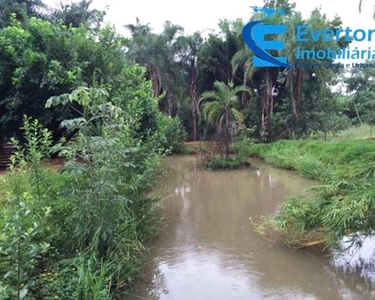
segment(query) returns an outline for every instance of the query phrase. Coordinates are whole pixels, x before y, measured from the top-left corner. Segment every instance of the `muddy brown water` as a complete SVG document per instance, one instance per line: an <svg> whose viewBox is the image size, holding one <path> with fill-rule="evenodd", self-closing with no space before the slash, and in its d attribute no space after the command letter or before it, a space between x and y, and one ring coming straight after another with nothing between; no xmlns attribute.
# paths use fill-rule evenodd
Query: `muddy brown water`
<svg viewBox="0 0 375 300"><path fill-rule="evenodd" d="M274 168L260 161L251 161L257 168L223 172L202 170L194 156L167 157L163 165L169 171L154 193L163 197L164 216L166 227L154 242L143 271L143 277L133 290L124 299L175 300L268 299L272 300L289 299L375 299L374 278L375 270L370 262L366 268L359 268L357 264L373 256L374 241L366 241L364 250L351 252L321 252L321 249L314 249L293 251L281 243L274 244L267 241L254 232L249 218L276 213L280 205L290 196L299 194L305 189L317 183L291 172Z"/></svg>

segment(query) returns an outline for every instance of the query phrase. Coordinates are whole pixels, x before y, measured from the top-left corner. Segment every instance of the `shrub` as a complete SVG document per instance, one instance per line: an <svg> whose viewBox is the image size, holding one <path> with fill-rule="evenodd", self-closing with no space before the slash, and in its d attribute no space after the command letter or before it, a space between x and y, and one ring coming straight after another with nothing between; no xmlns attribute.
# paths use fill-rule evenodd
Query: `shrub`
<svg viewBox="0 0 375 300"><path fill-rule="evenodd" d="M205 167L208 169L217 170L231 170L236 169L250 165L250 163L244 158L238 156L234 158L230 157L226 158L222 157L212 157L209 161L205 163Z"/></svg>
<svg viewBox="0 0 375 300"><path fill-rule="evenodd" d="M134 118L126 118L123 110L109 102L107 92L100 88L80 88L69 96L70 101L79 103L83 106L82 118L64 121L64 125L69 131L78 130L75 140L64 145L57 145L54 150L62 152L67 160L62 172L69 174L72 179L71 184L66 191L70 197L81 199L70 214L70 218L76 226L71 235L74 239L74 247L84 254L80 259L79 273L78 298L87 299L109 299L118 288L132 281L140 270L140 259L145 249L144 245L152 235L157 232L155 220L152 216L156 200L145 195L153 186L160 173L158 169L161 159L163 135L159 132L150 130L139 139L133 137L139 135L139 123L143 120L137 118L137 112L133 111ZM58 105L64 101L65 96L52 98L48 105Z"/></svg>
<svg viewBox="0 0 375 300"><path fill-rule="evenodd" d="M43 167L44 160L48 159L51 150L51 133L40 126L38 122L25 119L23 128L26 142L23 146L14 140L17 151L13 157L9 173L4 180L6 184L4 207L0 213L0 274L0 299L40 298L45 299L113 299L116 291L132 282L141 269L141 260L146 249L145 245L157 232L158 223L153 215L158 199L146 195L161 174L159 170L166 135L152 125L144 123L145 108L131 105L133 113L129 114L109 101L109 94L106 89L98 87L94 88L80 87L72 93L50 98L47 107L63 105L76 105L76 110L82 109L80 117L62 122L62 126L70 132L76 132L73 140L56 145L53 150L66 158L66 163L58 173ZM178 120L168 120L165 128L174 133L179 124ZM150 84L144 84L135 92L144 95L151 95Z"/></svg>
<svg viewBox="0 0 375 300"><path fill-rule="evenodd" d="M164 137L163 145L166 150L168 150L172 153L178 154L185 153L186 151L184 143L186 137L186 133L181 122L179 118L175 117L174 119L163 114L162 113L159 119L160 129Z"/></svg>
<svg viewBox="0 0 375 300"><path fill-rule="evenodd" d="M252 154L251 150L253 145L254 145L254 139L253 137L255 129L253 128L249 128L243 127L240 132L238 136L236 138L235 142L233 146L233 149L236 154L241 157L247 157L251 155Z"/></svg>

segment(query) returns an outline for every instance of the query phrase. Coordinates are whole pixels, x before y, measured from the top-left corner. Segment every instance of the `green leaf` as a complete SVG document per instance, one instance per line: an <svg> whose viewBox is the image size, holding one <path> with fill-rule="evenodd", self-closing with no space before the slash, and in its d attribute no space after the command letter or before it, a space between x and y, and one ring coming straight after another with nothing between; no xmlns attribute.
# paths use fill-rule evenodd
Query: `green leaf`
<svg viewBox="0 0 375 300"><path fill-rule="evenodd" d="M23 288L20 292L20 299L23 299L27 296L28 290L27 288Z"/></svg>

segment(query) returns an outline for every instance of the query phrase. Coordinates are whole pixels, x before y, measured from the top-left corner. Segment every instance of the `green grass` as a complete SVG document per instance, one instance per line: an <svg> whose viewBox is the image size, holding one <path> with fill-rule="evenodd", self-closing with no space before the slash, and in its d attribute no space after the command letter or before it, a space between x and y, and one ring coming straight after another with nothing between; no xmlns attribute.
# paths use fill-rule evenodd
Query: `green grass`
<svg viewBox="0 0 375 300"><path fill-rule="evenodd" d="M355 126L350 128L346 130L341 131L334 135L334 136L330 137L330 140L338 140L342 141L347 140L362 140L375 138L375 128L371 129L370 125L364 124L360 126Z"/></svg>
<svg viewBox="0 0 375 300"><path fill-rule="evenodd" d="M0 173L0 196L1 198L5 195L6 191L7 187L6 189L6 184L5 182L7 177L6 173ZM0 201L1 203L1 199Z"/></svg>
<svg viewBox="0 0 375 300"><path fill-rule="evenodd" d="M342 237L350 235L354 244L360 244L363 237L373 235L375 231L375 142L370 140L318 141L300 140L298 141L282 141L271 144L261 144L252 146L249 150L249 155L260 157L278 167L294 170L307 177L320 180L322 184L313 188L314 193L308 199L301 196L294 197L282 205L279 216L267 220L274 228L294 237L298 236L302 237L318 231L330 242L339 241ZM353 235L354 231L361 234Z"/></svg>
<svg viewBox="0 0 375 300"><path fill-rule="evenodd" d="M250 156L257 156L278 167L294 170L307 177L324 181L332 177L333 173L339 177L336 178L341 178L362 167L368 162L375 161L375 142L370 140L334 141L317 141L302 140L298 141L283 141L271 144L259 144L252 146L249 152Z"/></svg>

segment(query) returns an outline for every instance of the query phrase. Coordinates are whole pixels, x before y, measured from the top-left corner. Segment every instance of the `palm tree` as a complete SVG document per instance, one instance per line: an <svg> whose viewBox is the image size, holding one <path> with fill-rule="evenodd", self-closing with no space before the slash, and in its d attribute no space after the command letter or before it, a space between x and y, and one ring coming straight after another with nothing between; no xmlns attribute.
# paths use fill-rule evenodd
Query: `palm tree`
<svg viewBox="0 0 375 300"><path fill-rule="evenodd" d="M80 0L79 2L65 3L61 2L60 7L52 12L52 19L58 20L62 20L64 24L68 26L70 25L74 27L78 27L82 24L88 23L89 25L99 26L101 21L102 21L105 14L103 11L96 10L89 7L93 4L93 0Z"/></svg>
<svg viewBox="0 0 375 300"><path fill-rule="evenodd" d="M229 155L229 147L232 141L234 135L238 130L244 118L242 114L238 109L240 100L237 94L241 92L248 92L250 95L250 89L244 86L234 88L232 84L227 85L223 82L215 81L214 85L215 91L208 91L203 93L198 104L201 104L206 101L203 105L203 116L211 125L215 126L220 139L224 142L225 146L226 159Z"/></svg>

